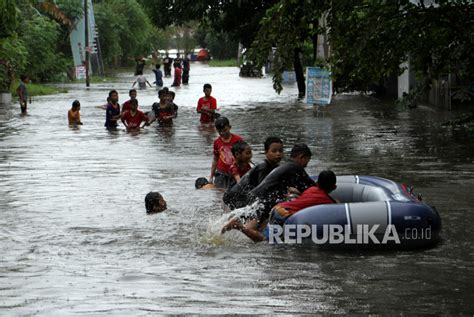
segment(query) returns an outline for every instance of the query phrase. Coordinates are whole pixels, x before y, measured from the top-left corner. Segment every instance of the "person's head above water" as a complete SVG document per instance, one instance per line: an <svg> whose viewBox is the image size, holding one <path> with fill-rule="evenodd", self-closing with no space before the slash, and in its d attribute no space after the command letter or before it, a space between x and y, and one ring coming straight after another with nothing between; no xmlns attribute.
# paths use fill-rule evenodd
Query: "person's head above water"
<svg viewBox="0 0 474 317"><path fill-rule="evenodd" d="M203 92L204 92L206 97L209 97L210 96L212 91L212 87L211 84L207 83L205 84L204 84L203 88Z"/></svg>
<svg viewBox="0 0 474 317"><path fill-rule="evenodd" d="M77 111L80 110L80 104L79 100L74 100L72 104L72 109L73 111Z"/></svg>
<svg viewBox="0 0 474 317"><path fill-rule="evenodd" d="M161 212L167 209L167 205L166 202L163 197L159 192L150 192L146 195L145 200L145 204L147 214Z"/></svg>
<svg viewBox="0 0 474 317"><path fill-rule="evenodd" d="M131 99L135 99L137 96L137 91L136 89L133 89L129 90L129 95Z"/></svg>
<svg viewBox="0 0 474 317"><path fill-rule="evenodd" d="M235 159L236 163L249 163L252 157L252 151L250 145L246 142L241 140L239 141L238 141L232 145L231 151Z"/></svg>
<svg viewBox="0 0 474 317"><path fill-rule="evenodd" d="M306 167L311 158L312 154L310 149L309 148L306 144L295 144L292 149L290 153L290 157L294 162L303 167Z"/></svg>
<svg viewBox="0 0 474 317"><path fill-rule="evenodd" d="M230 132L231 126L229 121L228 118L224 117L220 116L222 117L217 118L215 122L215 127L219 134L221 138L226 138L230 137Z"/></svg>
<svg viewBox="0 0 474 317"><path fill-rule="evenodd" d="M283 143L281 139L277 137L269 137L265 140L264 145L264 151L267 161L268 161L273 164L278 164L281 160L283 156Z"/></svg>
<svg viewBox="0 0 474 317"><path fill-rule="evenodd" d="M328 193L332 191L336 188L336 183L337 181L336 176L334 172L330 170L325 170L321 172L320 171L317 182L319 188L320 188Z"/></svg>
<svg viewBox="0 0 474 317"><path fill-rule="evenodd" d="M206 178L202 177L200 177L196 179L195 184L195 188L198 189L206 189L204 190L211 189L215 189L216 187L214 184L210 183L209 182Z"/></svg>
<svg viewBox="0 0 474 317"><path fill-rule="evenodd" d="M166 87L163 88L158 91L158 96L161 100L162 96L164 98L166 98L169 93L169 89Z"/></svg>
<svg viewBox="0 0 474 317"><path fill-rule="evenodd" d="M109 96L108 101L114 103L115 103L119 100L118 93L116 90L112 90L109 92Z"/></svg>
<svg viewBox="0 0 474 317"><path fill-rule="evenodd" d="M195 183L195 187L196 189L200 189L204 186L210 183L209 182L206 177L200 177L196 179Z"/></svg>
<svg viewBox="0 0 474 317"><path fill-rule="evenodd" d="M138 101L137 99L134 99L130 100L130 106L133 111L136 111L138 107Z"/></svg>

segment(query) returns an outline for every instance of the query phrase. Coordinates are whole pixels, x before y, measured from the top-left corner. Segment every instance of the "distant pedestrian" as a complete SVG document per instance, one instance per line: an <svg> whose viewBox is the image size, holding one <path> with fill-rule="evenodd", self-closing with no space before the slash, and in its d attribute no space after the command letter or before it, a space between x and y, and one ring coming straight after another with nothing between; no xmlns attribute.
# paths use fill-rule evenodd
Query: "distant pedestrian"
<svg viewBox="0 0 474 317"><path fill-rule="evenodd" d="M171 77L171 67L173 60L174 59L170 58L168 53L166 53L164 60L163 58L164 71L165 77Z"/></svg>
<svg viewBox="0 0 474 317"><path fill-rule="evenodd" d="M146 89L146 84L148 84L150 88L151 87L153 86L151 85L143 74L142 72L139 72L137 77L132 86L132 88L134 87L137 82L140 90Z"/></svg>
<svg viewBox="0 0 474 317"><path fill-rule="evenodd" d="M178 87L181 85L182 75L181 64L177 63L174 63L174 80L172 86L173 87Z"/></svg>
<svg viewBox="0 0 474 317"><path fill-rule="evenodd" d="M136 64L134 75L137 76L140 74L138 73L143 73L144 67L146 63L146 61L144 57L142 56L139 57L134 59Z"/></svg>
<svg viewBox="0 0 474 317"><path fill-rule="evenodd" d="M30 104L31 104L31 97L29 96L26 84L30 83L29 82L29 77L25 75L21 75L20 77L21 81L16 91L18 95L22 114L26 114L27 112L27 107L28 99Z"/></svg>
<svg viewBox="0 0 474 317"><path fill-rule="evenodd" d="M182 66L183 64L183 68L182 81L183 85L187 85L189 82L190 63L190 61L188 57L186 57L183 61Z"/></svg>
<svg viewBox="0 0 474 317"><path fill-rule="evenodd" d="M155 85L158 87L163 87L163 74L161 70L160 69L161 65L160 64L156 64L155 69L153 69L153 71L155 75Z"/></svg>

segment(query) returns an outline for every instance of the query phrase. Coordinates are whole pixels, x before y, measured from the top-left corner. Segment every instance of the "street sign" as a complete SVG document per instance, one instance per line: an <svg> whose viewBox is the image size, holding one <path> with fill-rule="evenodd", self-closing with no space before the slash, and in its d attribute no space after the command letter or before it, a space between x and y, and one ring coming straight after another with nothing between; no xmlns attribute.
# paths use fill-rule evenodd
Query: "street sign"
<svg viewBox="0 0 474 317"><path fill-rule="evenodd" d="M84 65L78 65L80 66L75 66L75 71L76 79L86 79L86 69Z"/></svg>
<svg viewBox="0 0 474 317"><path fill-rule="evenodd" d="M331 103L332 91L332 84L331 73L327 70L317 67L308 67L306 70L306 77L307 81L306 90L306 103L313 105L327 105Z"/></svg>

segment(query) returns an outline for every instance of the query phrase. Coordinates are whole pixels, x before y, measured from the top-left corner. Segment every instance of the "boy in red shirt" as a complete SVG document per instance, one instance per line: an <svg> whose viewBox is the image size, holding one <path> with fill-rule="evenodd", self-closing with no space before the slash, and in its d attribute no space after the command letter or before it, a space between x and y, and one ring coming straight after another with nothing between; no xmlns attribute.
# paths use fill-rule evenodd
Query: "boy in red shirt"
<svg viewBox="0 0 474 317"><path fill-rule="evenodd" d="M130 101L130 106L132 108L128 111L126 111L122 114L121 119L124 125L128 131L136 131L148 124L148 118L142 111L138 110L137 111L138 105L138 100L134 99ZM143 126L140 125L144 122Z"/></svg>
<svg viewBox="0 0 474 317"><path fill-rule="evenodd" d="M131 89L129 92L130 99L124 102L122 106L122 113L124 113L126 111L130 111L131 107L130 103L131 103L132 100L136 100L137 96L137 92L136 89Z"/></svg>
<svg viewBox="0 0 474 317"><path fill-rule="evenodd" d="M198 99L197 112L201 114L200 121L202 123L206 123L213 122L215 118L215 111L217 107L217 102L215 98L211 96L212 88L211 84L205 83L203 89L205 96Z"/></svg>
<svg viewBox="0 0 474 317"><path fill-rule="evenodd" d="M174 87L178 87L182 84L181 83L182 78L181 80L182 75L181 64L179 63L174 63L175 71L174 76L175 76L173 84L170 86Z"/></svg>
<svg viewBox="0 0 474 317"><path fill-rule="evenodd" d="M230 171L232 178L231 185L230 183L229 189L235 184L240 182L241 177L245 175L251 168L250 164L252 156L252 151L250 146L246 142L242 141L238 141L232 146L231 151L234 157L234 163L230 167Z"/></svg>
<svg viewBox="0 0 474 317"><path fill-rule="evenodd" d="M231 128L229 120L225 117L221 117L216 120L215 126L220 136L214 141L213 150L214 148L214 154L209 181L210 183L214 183L216 187L226 189L228 188L232 178L230 170L231 165L234 163L234 158L231 150L233 145L237 142L243 140L240 136L230 133Z"/></svg>

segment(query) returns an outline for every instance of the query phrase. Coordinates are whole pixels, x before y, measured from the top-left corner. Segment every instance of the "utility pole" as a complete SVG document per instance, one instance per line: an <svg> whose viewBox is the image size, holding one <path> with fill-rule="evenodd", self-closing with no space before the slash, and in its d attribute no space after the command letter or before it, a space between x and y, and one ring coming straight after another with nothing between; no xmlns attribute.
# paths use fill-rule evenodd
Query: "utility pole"
<svg viewBox="0 0 474 317"><path fill-rule="evenodd" d="M88 0L84 0L84 12L85 32L85 60L86 66L85 64L86 78L86 87L90 87L89 72L90 55L89 50L89 41L88 12Z"/></svg>

